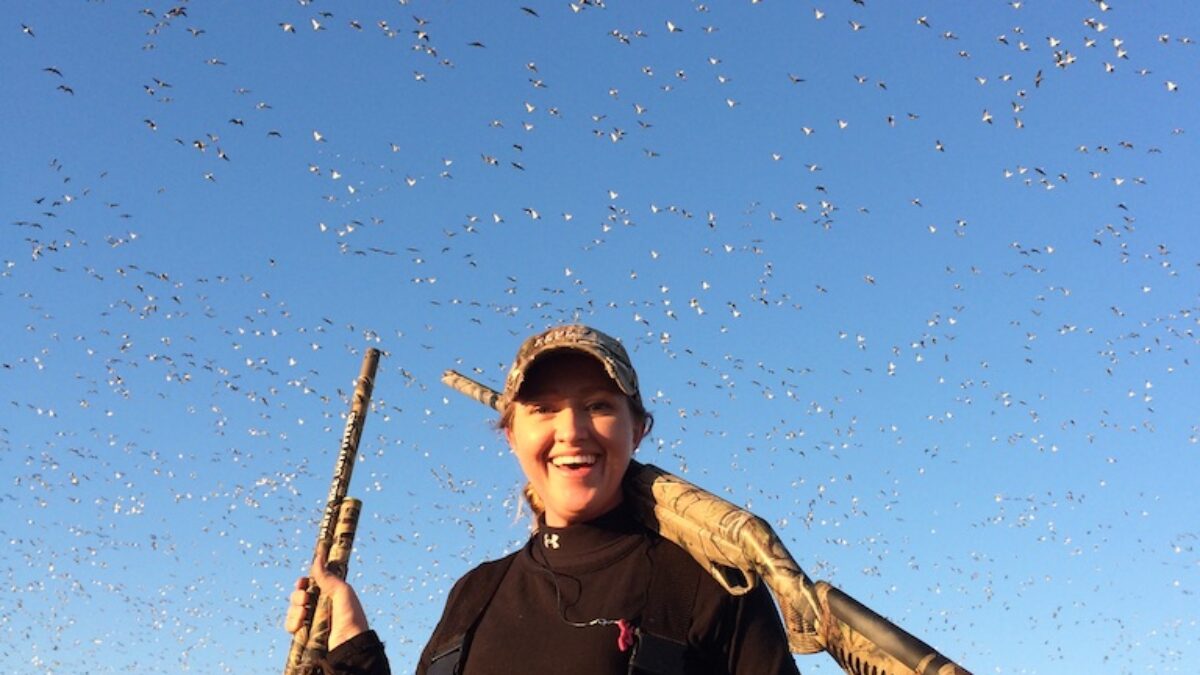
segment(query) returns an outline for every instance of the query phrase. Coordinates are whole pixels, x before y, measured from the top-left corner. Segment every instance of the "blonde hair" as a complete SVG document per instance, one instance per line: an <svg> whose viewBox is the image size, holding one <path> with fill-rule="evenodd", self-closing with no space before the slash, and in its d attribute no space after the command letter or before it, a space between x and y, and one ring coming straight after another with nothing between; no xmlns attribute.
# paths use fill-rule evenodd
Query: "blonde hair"
<svg viewBox="0 0 1200 675"><path fill-rule="evenodd" d="M535 531L537 530L542 516L545 511L545 507L541 498L533 488L532 484L527 480L521 491L525 500L525 504L530 508L532 517L531 529Z"/></svg>

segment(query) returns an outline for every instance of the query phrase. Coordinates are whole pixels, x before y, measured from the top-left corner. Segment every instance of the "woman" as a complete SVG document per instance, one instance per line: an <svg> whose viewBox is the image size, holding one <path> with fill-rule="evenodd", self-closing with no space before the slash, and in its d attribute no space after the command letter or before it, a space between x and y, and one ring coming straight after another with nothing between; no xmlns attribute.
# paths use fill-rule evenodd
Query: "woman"
<svg viewBox="0 0 1200 675"><path fill-rule="evenodd" d="M777 611L764 586L744 596L730 596L681 549L640 526L626 507L622 485L638 445L654 422L642 403L635 371L624 348L615 339L584 325L554 327L523 342L505 383L499 424L528 481L524 492L539 519L537 530L521 551L478 567L458 581L448 597L445 611L417 666L417 674L552 673L709 673L748 674L797 673ZM333 672L388 673L381 643L368 625L352 589L316 564L312 575L324 593L331 593L335 609L329 659ZM295 592L288 615L288 630L296 630L303 610L303 592Z"/></svg>

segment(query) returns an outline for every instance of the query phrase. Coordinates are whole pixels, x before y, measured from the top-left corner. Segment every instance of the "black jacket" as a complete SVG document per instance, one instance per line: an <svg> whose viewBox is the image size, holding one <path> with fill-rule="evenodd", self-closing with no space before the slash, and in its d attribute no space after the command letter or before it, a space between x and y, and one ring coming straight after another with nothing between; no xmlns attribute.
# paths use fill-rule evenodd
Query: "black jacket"
<svg viewBox="0 0 1200 675"><path fill-rule="evenodd" d="M416 675L480 675L502 673L621 675L631 672L698 675L798 675L778 612L765 586L742 596L731 596L678 547L641 527L623 507L592 522L565 528L542 527L520 551L499 560L484 563L461 578L449 593L444 613L417 664ZM328 656L333 672L356 675L388 675L388 665L380 641L372 630L341 645ZM616 619L636 628L635 646L621 650ZM630 669L630 656L636 651L644 669Z"/></svg>
<svg viewBox="0 0 1200 675"><path fill-rule="evenodd" d="M630 657L635 651L666 675L671 673L737 675L790 675L797 672L777 610L765 586L743 596L730 596L680 548L641 527L623 507L589 523L563 528L542 527L521 550L504 559L483 564L460 579L447 598L446 609L417 666L417 675L441 675L441 669L431 669L436 657L450 652L467 637L462 653L445 657L463 659L462 675L498 673L571 673L575 675L610 675L630 673ZM622 651L618 643L620 618L640 633L635 646Z"/></svg>

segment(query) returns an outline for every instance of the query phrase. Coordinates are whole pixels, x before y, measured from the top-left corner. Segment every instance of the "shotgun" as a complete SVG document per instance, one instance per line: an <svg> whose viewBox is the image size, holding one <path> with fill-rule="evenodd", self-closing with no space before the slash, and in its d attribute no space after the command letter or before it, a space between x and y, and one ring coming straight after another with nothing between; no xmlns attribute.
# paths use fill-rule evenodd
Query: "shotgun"
<svg viewBox="0 0 1200 675"><path fill-rule="evenodd" d="M684 549L731 594L739 595L751 591L761 579L767 584L779 606L787 630L790 650L801 655L825 651L849 675L971 675L967 670L827 582L810 580L765 520L655 466L634 461L624 488L638 518L646 527ZM444 384L496 410L500 404L500 393L453 370L446 370L442 379Z"/></svg>
<svg viewBox="0 0 1200 675"><path fill-rule="evenodd" d="M361 501L346 497L371 398L380 352L369 347L364 355L336 461L326 506L319 526L313 561L326 554L328 570L342 579L346 578L350 554L361 508ZM294 634L284 669L284 675L305 675L322 672L318 663L327 655L331 624L329 599L321 597L319 588L310 578L306 588L305 621Z"/></svg>

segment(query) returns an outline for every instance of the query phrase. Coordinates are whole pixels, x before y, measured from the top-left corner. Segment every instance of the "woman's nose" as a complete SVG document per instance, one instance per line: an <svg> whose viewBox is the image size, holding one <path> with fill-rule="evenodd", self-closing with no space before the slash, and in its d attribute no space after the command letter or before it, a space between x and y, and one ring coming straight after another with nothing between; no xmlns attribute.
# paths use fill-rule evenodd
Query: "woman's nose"
<svg viewBox="0 0 1200 675"><path fill-rule="evenodd" d="M586 437L588 432L589 418L585 411L575 406L564 406L555 417L556 431L556 440L563 442L570 442Z"/></svg>

